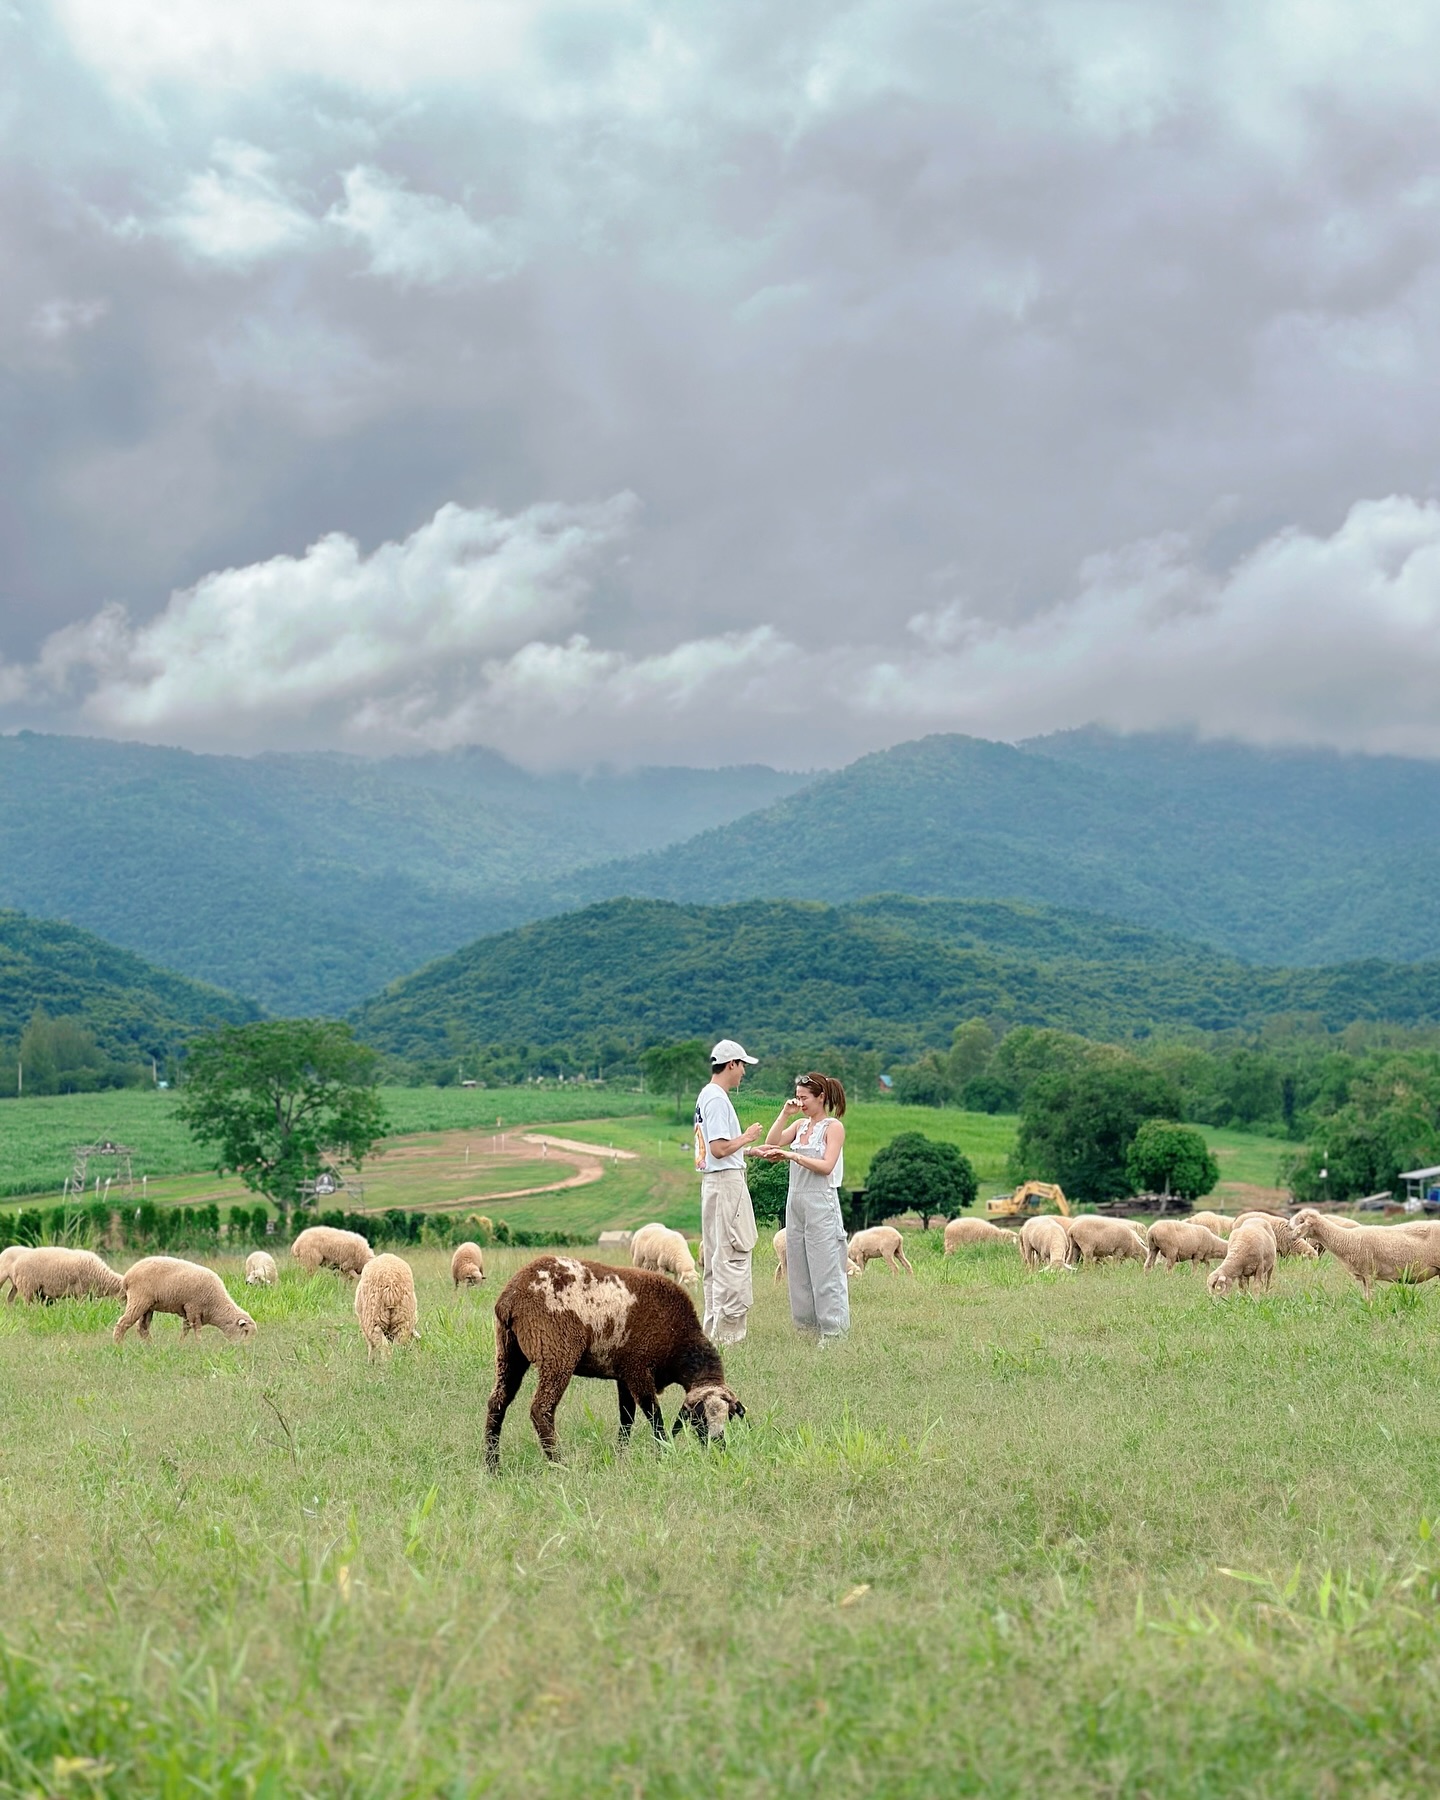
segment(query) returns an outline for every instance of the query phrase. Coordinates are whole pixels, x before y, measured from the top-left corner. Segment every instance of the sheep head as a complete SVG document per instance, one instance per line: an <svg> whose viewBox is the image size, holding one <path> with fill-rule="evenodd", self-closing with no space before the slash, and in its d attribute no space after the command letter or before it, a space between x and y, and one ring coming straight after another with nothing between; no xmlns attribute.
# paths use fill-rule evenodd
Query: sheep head
<svg viewBox="0 0 1440 1800"><path fill-rule="evenodd" d="M258 1331L254 1320L247 1312L237 1309L237 1316L223 1328L226 1336L235 1341L243 1341L253 1338Z"/></svg>
<svg viewBox="0 0 1440 1800"><path fill-rule="evenodd" d="M686 1395L674 1424L671 1437L677 1437L687 1424L693 1428L702 1444L715 1439L723 1444L729 1419L745 1417L745 1407L727 1385L707 1383L692 1388Z"/></svg>

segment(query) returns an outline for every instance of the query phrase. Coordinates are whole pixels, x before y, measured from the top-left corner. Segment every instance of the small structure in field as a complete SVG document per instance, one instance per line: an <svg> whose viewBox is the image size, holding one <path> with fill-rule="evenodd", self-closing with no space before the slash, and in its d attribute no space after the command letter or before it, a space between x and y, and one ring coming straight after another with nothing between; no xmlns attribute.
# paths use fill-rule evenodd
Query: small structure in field
<svg viewBox="0 0 1440 1800"><path fill-rule="evenodd" d="M76 1146L73 1152L73 1168L66 1185L66 1195L81 1198L87 1190L91 1162L99 1160L114 1164L113 1171L107 1177L107 1185L118 1184L121 1193L132 1198L136 1192L132 1161L137 1153L134 1149L106 1138L92 1144Z"/></svg>

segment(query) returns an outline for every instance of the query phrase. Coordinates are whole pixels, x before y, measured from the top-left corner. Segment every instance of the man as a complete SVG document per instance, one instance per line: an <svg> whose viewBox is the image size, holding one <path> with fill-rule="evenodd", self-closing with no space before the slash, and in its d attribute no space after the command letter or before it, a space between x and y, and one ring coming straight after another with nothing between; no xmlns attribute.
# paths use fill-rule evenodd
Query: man
<svg viewBox="0 0 1440 1800"><path fill-rule="evenodd" d="M715 1045L710 1055L711 1079L698 1095L694 1116L696 1170L701 1174L701 1208L704 1308L703 1330L719 1345L737 1344L745 1338L748 1312L753 1304L751 1253L759 1239L744 1170L743 1148L757 1140L763 1128L757 1122L742 1133L731 1096L743 1079L746 1068L757 1063L738 1042L726 1038Z"/></svg>

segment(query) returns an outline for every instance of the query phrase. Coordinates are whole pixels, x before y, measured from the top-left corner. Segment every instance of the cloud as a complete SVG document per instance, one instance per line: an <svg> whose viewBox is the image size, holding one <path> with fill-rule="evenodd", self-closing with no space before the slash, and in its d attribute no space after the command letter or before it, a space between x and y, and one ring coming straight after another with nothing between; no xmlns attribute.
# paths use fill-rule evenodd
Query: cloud
<svg viewBox="0 0 1440 1800"><path fill-rule="evenodd" d="M463 207L431 194L409 192L403 183L372 167L356 166L343 176L345 203L330 210L328 222L366 247L372 274L393 279L400 286L436 286L468 279L498 281L515 272L522 257L504 220L490 224L474 221Z"/></svg>
<svg viewBox="0 0 1440 1800"><path fill-rule="evenodd" d="M197 258L242 269L303 244L316 230L316 221L286 196L274 176L275 157L251 145L221 140L212 149L212 167L188 180L175 206L154 228Z"/></svg>
<svg viewBox="0 0 1440 1800"><path fill-rule="evenodd" d="M92 330L109 312L109 302L102 298L79 300L57 297L43 302L35 309L30 322L31 333L43 342L54 344L75 333Z"/></svg>

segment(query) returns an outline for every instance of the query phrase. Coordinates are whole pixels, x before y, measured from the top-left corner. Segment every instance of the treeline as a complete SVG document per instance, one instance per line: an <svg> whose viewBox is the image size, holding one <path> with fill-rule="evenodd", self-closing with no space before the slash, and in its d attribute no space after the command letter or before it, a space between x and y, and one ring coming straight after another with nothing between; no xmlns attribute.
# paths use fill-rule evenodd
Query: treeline
<svg viewBox="0 0 1440 1800"><path fill-rule="evenodd" d="M81 1093L150 1085L154 1080L174 1078L173 1057L146 1059L133 1052L129 1056L108 1051L82 1017L51 1017L41 1008L37 1008L19 1039L0 1039L0 1098L13 1098L23 1094L42 1095Z"/></svg>

